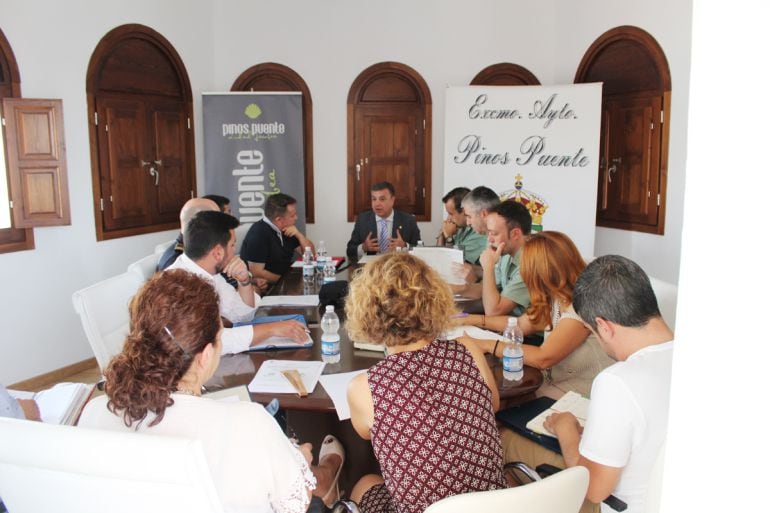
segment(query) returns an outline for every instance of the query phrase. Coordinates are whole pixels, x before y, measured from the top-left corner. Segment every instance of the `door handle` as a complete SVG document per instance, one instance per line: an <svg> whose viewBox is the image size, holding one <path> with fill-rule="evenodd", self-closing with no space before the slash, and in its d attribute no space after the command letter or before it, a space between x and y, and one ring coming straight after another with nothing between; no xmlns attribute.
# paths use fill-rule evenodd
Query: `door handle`
<svg viewBox="0 0 770 513"><path fill-rule="evenodd" d="M356 170L356 181L360 181L360 176L361 164L356 164L355 168Z"/></svg>
<svg viewBox="0 0 770 513"><path fill-rule="evenodd" d="M149 170L150 176L155 178L155 184L156 188L159 184L159 172L154 166L150 166Z"/></svg>
<svg viewBox="0 0 770 513"><path fill-rule="evenodd" d="M617 165L621 163L622 163L622 157L615 157L611 159L612 165L608 168L607 173L607 178L609 183L612 183L612 174L616 172L617 172Z"/></svg>

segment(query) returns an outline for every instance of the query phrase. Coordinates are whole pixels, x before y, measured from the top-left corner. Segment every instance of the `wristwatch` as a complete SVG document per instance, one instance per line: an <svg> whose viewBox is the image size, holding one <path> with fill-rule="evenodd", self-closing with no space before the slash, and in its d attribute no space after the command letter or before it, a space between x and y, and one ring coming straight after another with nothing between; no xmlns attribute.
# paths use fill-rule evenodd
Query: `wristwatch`
<svg viewBox="0 0 770 513"><path fill-rule="evenodd" d="M239 281L238 282L240 286L247 286L252 284L253 276L251 272L249 271L247 271L248 276L248 280L244 281L243 282Z"/></svg>

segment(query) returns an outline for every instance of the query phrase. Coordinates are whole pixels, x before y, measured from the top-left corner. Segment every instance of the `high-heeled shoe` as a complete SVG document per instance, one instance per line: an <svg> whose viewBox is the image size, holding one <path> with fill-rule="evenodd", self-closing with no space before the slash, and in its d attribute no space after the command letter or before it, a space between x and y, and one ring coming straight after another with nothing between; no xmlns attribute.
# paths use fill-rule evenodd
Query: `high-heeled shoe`
<svg viewBox="0 0 770 513"><path fill-rule="evenodd" d="M330 484L327 492L321 499L329 509L340 499L339 479L345 458L345 452L341 443L332 435L327 435L323 441L319 453L318 460L320 464L325 457L329 455L338 455L341 461L336 473Z"/></svg>

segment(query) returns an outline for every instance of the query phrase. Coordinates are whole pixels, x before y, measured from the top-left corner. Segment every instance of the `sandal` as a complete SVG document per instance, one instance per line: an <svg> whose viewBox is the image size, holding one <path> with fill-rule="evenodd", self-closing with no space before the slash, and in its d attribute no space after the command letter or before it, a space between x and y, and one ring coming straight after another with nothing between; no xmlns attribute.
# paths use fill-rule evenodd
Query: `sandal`
<svg viewBox="0 0 770 513"><path fill-rule="evenodd" d="M337 455L341 457L341 462L333 479L330 484L327 492L321 499L329 509L340 499L339 478L343 465L344 465L345 453L344 449L340 442L332 435L327 435L323 440L318 457L319 465L326 455Z"/></svg>

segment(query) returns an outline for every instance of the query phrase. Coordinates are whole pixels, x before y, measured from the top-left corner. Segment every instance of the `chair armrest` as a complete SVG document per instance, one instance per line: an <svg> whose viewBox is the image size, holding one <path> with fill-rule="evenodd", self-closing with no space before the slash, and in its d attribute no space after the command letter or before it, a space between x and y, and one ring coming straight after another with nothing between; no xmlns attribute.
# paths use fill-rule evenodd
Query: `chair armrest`
<svg viewBox="0 0 770 513"><path fill-rule="evenodd" d="M626 503L613 495L609 495L603 502L614 510L620 512L625 511L628 507ZM542 464L536 467L537 473L544 477L554 474L562 470L562 469L549 464Z"/></svg>

